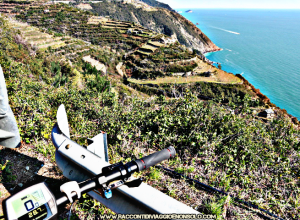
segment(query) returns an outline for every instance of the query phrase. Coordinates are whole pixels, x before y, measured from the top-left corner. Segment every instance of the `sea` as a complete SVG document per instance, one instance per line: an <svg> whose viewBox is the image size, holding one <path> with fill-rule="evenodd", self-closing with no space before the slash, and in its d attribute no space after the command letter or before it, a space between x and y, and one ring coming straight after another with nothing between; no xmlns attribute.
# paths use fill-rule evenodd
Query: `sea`
<svg viewBox="0 0 300 220"><path fill-rule="evenodd" d="M236 74L239 73L271 100L271 102L281 108L286 109L288 113L296 117L300 120L300 10L254 9L190 9L193 13L187 13L187 9L176 9L186 18L195 24L218 46L223 49L221 51L204 54L209 60L220 63L223 70Z"/></svg>

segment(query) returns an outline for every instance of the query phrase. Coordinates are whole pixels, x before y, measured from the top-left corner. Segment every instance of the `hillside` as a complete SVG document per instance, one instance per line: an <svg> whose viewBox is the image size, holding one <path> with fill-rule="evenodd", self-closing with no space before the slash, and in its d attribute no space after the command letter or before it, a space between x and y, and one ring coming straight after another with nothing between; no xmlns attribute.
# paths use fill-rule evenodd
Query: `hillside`
<svg viewBox="0 0 300 220"><path fill-rule="evenodd" d="M140 7L133 4L125 4L121 3L109 2L104 0L103 2L95 4L90 5L94 8L91 10L101 16L108 16L113 19L118 20L134 22L141 25L146 28L158 33L167 34L165 35L171 36L176 39L182 44L188 47L190 47L199 51L202 53L216 51L220 49L200 30L192 23L179 14L171 10L163 8L148 9L147 7Z"/></svg>
<svg viewBox="0 0 300 220"><path fill-rule="evenodd" d="M54 31L56 36L60 36L64 40L64 44L70 44L63 48L55 48L51 47L51 50L55 49L56 53L67 53L68 58L68 52L73 50L70 46L71 42L66 39L70 36L84 40L87 43L100 46L114 52L114 58L110 58L115 65L111 65L112 69L119 63L122 68L117 72L122 76L129 77L133 77L137 79L144 79L179 75L188 74L203 76L198 81L206 80L205 76L210 78L214 82L228 82L239 83L239 79L231 74L231 76L226 73L227 77L220 77L224 72L209 64L203 56L198 56L195 50L191 50L180 44L175 40L164 35L154 32L134 23L111 20L107 17L97 16L88 11L84 11L65 5L61 4L59 5L44 5L36 6L26 5L24 9L18 9L16 17L21 20L39 28L42 32L46 32L50 34ZM84 49L83 53L90 56L106 65L108 65L107 57L103 57L95 52ZM74 60L70 57L69 62L78 62L78 59Z"/></svg>
<svg viewBox="0 0 300 220"><path fill-rule="evenodd" d="M227 73L215 67L193 51L167 37L130 22L115 21L64 4L44 5L36 2L26 3L6 3L7 11L0 18L0 62L5 76L11 107L16 117L22 140L22 148L14 150L0 148L0 201L24 187L39 181L45 181L57 190L59 185L66 180L58 169L55 163L55 150L50 137L50 133L56 120L56 112L59 105L64 103L69 118L71 139L82 145L87 145L87 140L102 131L106 131L108 135L109 158L111 163L137 158L150 152L162 149L171 145L175 147L178 154L176 158L163 162L163 166L256 205L285 219L300 219L300 171L299 167L300 155L300 139L299 122L272 104L270 100L240 76ZM156 168L141 173L147 183L161 191L203 213L216 214L219 219L263 219L262 215L268 215L254 208L247 208L227 197L205 191L203 188ZM95 219L98 215L112 212L95 201L89 199L77 201L73 210L73 217L79 219ZM268 118L259 114L270 107L275 114ZM61 219L67 218L68 205L62 209ZM132 6L116 4L116 8Z"/></svg>

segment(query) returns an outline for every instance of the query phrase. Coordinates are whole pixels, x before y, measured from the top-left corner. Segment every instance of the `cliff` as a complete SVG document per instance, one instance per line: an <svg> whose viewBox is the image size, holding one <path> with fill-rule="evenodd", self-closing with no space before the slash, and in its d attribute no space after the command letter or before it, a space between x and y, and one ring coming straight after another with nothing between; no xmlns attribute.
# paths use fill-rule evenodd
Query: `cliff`
<svg viewBox="0 0 300 220"><path fill-rule="evenodd" d="M188 47L199 51L202 53L210 52L219 50L220 48L215 45L205 34L192 23L176 12L169 10L165 8L138 7L134 4L127 4L112 2L107 2L106 1L99 3L95 4L91 4L93 8L93 12L101 16L109 16L111 19L134 22L143 26L144 27L153 31L167 35L177 39L180 43Z"/></svg>
<svg viewBox="0 0 300 220"><path fill-rule="evenodd" d="M189 45L191 45L192 48L197 49L203 53L217 51L221 49L213 43L197 26L190 21L188 20L184 17L176 12L164 10L166 14L167 13L169 12L174 18L174 22L180 27L180 30L184 37L187 42L182 44Z"/></svg>
<svg viewBox="0 0 300 220"><path fill-rule="evenodd" d="M159 7L164 8L169 10L173 10L168 4L162 3L158 1L154 0L142 0L140 1L144 2L149 5L153 7Z"/></svg>

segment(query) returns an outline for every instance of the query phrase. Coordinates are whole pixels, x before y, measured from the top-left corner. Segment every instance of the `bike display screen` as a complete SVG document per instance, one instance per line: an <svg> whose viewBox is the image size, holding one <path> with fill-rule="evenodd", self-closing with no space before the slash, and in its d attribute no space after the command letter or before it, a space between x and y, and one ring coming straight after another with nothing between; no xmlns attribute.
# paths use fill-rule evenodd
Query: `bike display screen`
<svg viewBox="0 0 300 220"><path fill-rule="evenodd" d="M9 198L6 202L6 211L8 220L12 219L25 220L40 220L49 219L57 214L57 209L56 205L55 198L44 183L41 183L25 189Z"/></svg>
<svg viewBox="0 0 300 220"><path fill-rule="evenodd" d="M13 201L12 204L14 210L19 220L20 219L35 219L35 216L42 216L40 215L46 212L47 214L47 209L45 204L47 203L47 202L43 193L41 189L37 189L32 192L31 193L24 196Z"/></svg>

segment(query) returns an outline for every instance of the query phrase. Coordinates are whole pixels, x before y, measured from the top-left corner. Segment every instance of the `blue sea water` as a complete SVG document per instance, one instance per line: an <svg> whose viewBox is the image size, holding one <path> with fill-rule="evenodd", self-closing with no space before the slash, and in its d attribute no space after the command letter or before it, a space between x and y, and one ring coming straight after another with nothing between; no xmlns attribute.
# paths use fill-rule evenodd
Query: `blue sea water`
<svg viewBox="0 0 300 220"><path fill-rule="evenodd" d="M207 58L213 61L221 63L222 69L228 72L237 73L243 73L244 77L270 99L276 105L287 110L287 112L300 119L300 10L287 10L245 9L192 9L194 13L186 13L186 9L176 9L179 11L183 11L182 15L195 24L199 23L198 27L218 46L224 50L206 54Z"/></svg>

